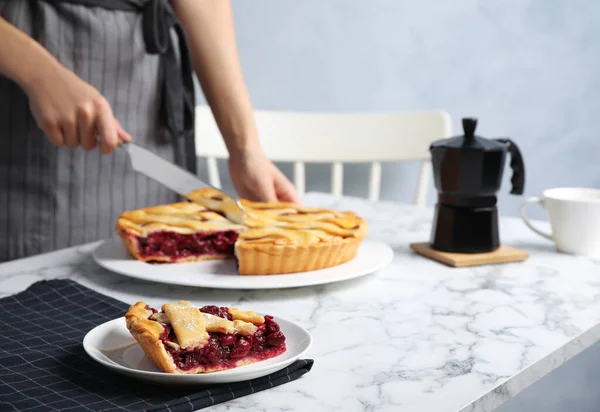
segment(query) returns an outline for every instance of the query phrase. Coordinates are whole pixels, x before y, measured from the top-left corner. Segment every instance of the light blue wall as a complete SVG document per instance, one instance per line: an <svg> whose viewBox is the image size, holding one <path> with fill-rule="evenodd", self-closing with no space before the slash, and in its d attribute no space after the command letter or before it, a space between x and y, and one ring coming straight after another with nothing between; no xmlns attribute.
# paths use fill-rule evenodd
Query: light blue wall
<svg viewBox="0 0 600 412"><path fill-rule="evenodd" d="M480 120L480 133L485 136L509 136L519 144L524 154L527 170L526 195L537 195L545 188L567 185L600 187L600 67L600 2L592 0L316 0L233 0L240 52L247 82L255 108L318 111L381 111L444 108L455 118L455 133L461 116L477 116ZM598 363L600 348L596 345L502 408L503 412L531 410L563 411L593 411L600 402L596 389L599 380ZM411 201L416 174L415 165L388 166L384 169L383 198ZM365 169L352 168L346 176L346 193L366 194ZM520 198L508 195L510 173L506 173L500 200L500 212L505 215L517 215ZM328 190L328 169L318 167L309 170L309 190ZM544 218L540 210L533 217Z"/></svg>
<svg viewBox="0 0 600 412"><path fill-rule="evenodd" d="M453 116L457 133L460 116L477 116L480 120L480 134L486 136L509 136L517 142L524 153L527 170L526 195L536 195L545 188L562 185L582 185L600 187L600 168L595 166L600 150L600 3L593 0L421 0L417 1L389 0L233 0L240 52L247 82L255 108L318 111L379 111L444 108ZM384 169L383 198L411 200L416 176L415 165L389 165ZM501 214L517 215L520 198L509 195L509 172L505 177L500 199ZM366 174L361 169L349 171L346 177L346 193L366 194ZM328 168L319 167L309 172L309 190L328 190ZM544 217L540 210L534 217Z"/></svg>

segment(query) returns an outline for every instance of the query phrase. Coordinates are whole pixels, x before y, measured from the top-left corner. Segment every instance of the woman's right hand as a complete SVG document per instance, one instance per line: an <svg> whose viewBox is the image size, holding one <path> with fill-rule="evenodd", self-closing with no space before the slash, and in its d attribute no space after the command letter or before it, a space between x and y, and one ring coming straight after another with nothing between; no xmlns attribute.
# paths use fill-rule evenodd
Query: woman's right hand
<svg viewBox="0 0 600 412"><path fill-rule="evenodd" d="M45 68L34 80L27 84L24 88L29 98L29 104L37 124L56 146L66 146L72 149L80 146L87 151L93 150L99 143L101 153L111 153L121 141L131 141L131 136L121 128L113 113L109 103L95 88L81 79L75 74L60 64Z"/></svg>
<svg viewBox="0 0 600 412"><path fill-rule="evenodd" d="M85 150L91 150L96 147L100 138L100 150L104 153L111 153L121 140L130 142L131 138L119 125L107 100L94 88L58 62L47 50L25 33L0 16L0 73L17 83L28 94L30 107L37 124L55 145L73 148L80 146Z"/></svg>

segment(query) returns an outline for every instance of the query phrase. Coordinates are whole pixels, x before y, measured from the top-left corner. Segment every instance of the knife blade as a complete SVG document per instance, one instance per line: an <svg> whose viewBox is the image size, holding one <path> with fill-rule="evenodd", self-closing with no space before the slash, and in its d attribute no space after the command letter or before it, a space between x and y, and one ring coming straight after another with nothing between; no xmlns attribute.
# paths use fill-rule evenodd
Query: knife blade
<svg viewBox="0 0 600 412"><path fill-rule="evenodd" d="M144 175L173 191L183 197L187 198L187 195L195 190L205 188L211 188L221 193L225 198L229 198L233 200L239 209L240 215L236 216L241 224L245 218L242 206L237 195L224 191L204 182L191 173L162 158L148 150L131 142L123 142L118 146L128 152L132 167L135 171Z"/></svg>

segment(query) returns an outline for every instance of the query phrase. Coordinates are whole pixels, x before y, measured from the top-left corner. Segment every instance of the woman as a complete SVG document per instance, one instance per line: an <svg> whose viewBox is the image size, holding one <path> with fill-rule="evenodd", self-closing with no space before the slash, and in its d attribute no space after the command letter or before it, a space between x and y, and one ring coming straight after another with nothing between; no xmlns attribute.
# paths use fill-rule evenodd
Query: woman
<svg viewBox="0 0 600 412"><path fill-rule="evenodd" d="M119 141L131 140L195 172L192 65L207 98L230 154L229 165L233 182L242 197L266 201L298 201L294 187L266 157L260 146L237 55L230 3L223 0L0 0L0 262L105 238L111 235L117 216L124 210L171 202L176 199L170 191L133 172L123 151L115 149Z"/></svg>

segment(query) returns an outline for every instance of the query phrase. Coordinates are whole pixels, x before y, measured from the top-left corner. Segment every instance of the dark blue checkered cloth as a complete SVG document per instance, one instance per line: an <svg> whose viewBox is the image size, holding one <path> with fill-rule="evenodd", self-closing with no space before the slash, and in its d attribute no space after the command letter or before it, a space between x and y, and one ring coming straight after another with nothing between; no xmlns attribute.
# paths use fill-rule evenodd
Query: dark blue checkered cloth
<svg viewBox="0 0 600 412"><path fill-rule="evenodd" d="M294 380L309 372L314 360L299 360L287 368L265 377L244 382L189 389L158 386L117 374L92 360L85 352L82 345L83 336L95 326L123 315L128 308L127 304L98 293L70 280L52 280L37 282L23 292L0 300L0 411L26 411L30 412L53 411L193 411L277 386Z"/></svg>

